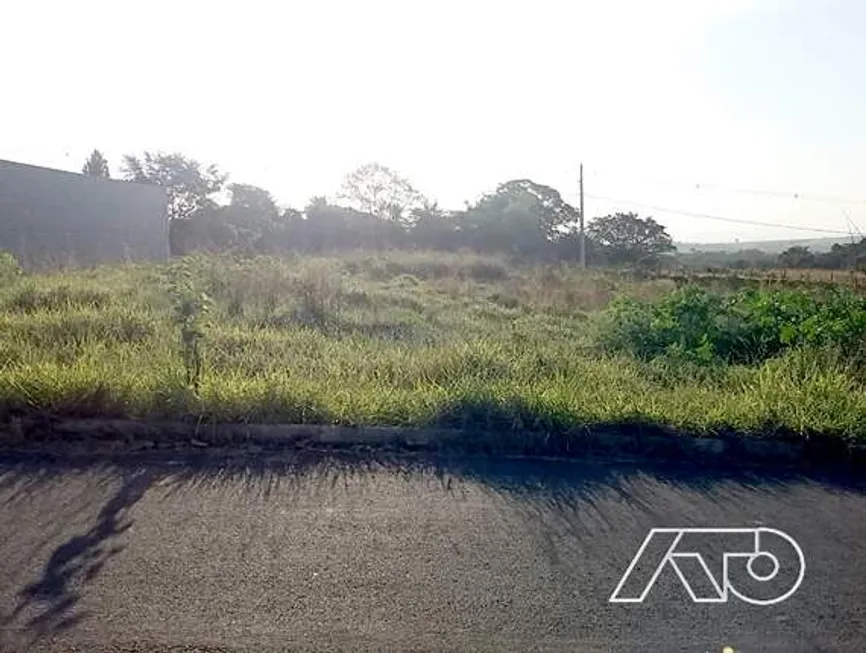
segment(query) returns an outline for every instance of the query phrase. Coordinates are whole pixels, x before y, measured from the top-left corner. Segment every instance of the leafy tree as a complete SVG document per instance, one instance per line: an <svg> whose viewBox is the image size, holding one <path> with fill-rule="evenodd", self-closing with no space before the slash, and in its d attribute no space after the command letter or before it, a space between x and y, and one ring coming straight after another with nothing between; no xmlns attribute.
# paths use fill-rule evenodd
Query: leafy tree
<svg viewBox="0 0 866 653"><path fill-rule="evenodd" d="M559 192L551 187L540 184L527 179L518 179L501 184L490 198L504 199L511 205L521 205L532 213L538 220L540 226L548 240L555 240L575 227L579 218L578 210L563 200Z"/></svg>
<svg viewBox="0 0 866 653"><path fill-rule="evenodd" d="M228 223L247 232L247 237L259 237L279 217L279 210L273 198L269 192L256 186L247 184L232 184L228 187L230 194L230 201L229 205L220 209L223 219Z"/></svg>
<svg viewBox="0 0 866 653"><path fill-rule="evenodd" d="M279 210L272 196L268 191L254 185L237 183L228 185L230 196L229 204L207 213L211 220L225 224L233 233L232 244L253 251L259 249L264 245L264 241L273 236L279 214Z"/></svg>
<svg viewBox="0 0 866 653"><path fill-rule="evenodd" d="M267 224L260 237L255 244L255 248L259 253L274 254L284 254L294 250L301 250L308 249L303 241L306 223L304 213L288 206L271 221Z"/></svg>
<svg viewBox="0 0 866 653"><path fill-rule="evenodd" d="M625 263L650 264L657 262L661 255L675 250L672 239L664 227L652 218L640 218L636 213L618 213L594 219L586 227L588 239L594 243L608 262L615 264Z"/></svg>
<svg viewBox="0 0 866 653"><path fill-rule="evenodd" d="M474 205L469 207L460 219L461 231L465 234L466 244L481 250L539 254L549 249L549 244L561 238L572 230L579 215L578 211L562 199L558 191L527 179L519 179L500 184L494 191L485 195Z"/></svg>
<svg viewBox="0 0 866 653"><path fill-rule="evenodd" d="M273 220L279 215L279 210L272 196L268 191L254 185L234 183L227 186L231 195L229 206L239 211L247 212L267 220Z"/></svg>
<svg viewBox="0 0 866 653"><path fill-rule="evenodd" d="M413 209L422 206L425 200L422 194L414 188L408 179L384 165L377 163L369 163L361 166L347 175L338 194L339 199L345 200L352 207L379 218L407 222Z"/></svg>
<svg viewBox="0 0 866 653"><path fill-rule="evenodd" d="M410 242L416 247L424 249L447 250L455 250L459 248L461 235L455 214L442 210L436 202L426 201L423 205L413 210L411 215L412 223L410 234Z"/></svg>
<svg viewBox="0 0 866 653"><path fill-rule="evenodd" d="M829 252L825 252L816 256L815 267L830 269L866 269L866 238L862 238L859 242L854 242L846 244L835 243Z"/></svg>
<svg viewBox="0 0 866 653"><path fill-rule="evenodd" d="M779 254L778 258L779 266L791 268L805 268L814 266L816 259L814 254L810 251L808 247L800 246L793 246Z"/></svg>
<svg viewBox="0 0 866 653"><path fill-rule="evenodd" d="M401 222L382 219L374 215L359 211L353 208L331 204L324 198L318 197L311 200L305 210L303 219L293 219L289 228L294 246L305 250L318 251L353 248L381 249L402 246L405 242L405 230Z"/></svg>
<svg viewBox="0 0 866 653"><path fill-rule="evenodd" d="M82 173L88 176L106 179L110 179L110 173L107 161L103 155L98 149L94 149L85 163L82 169Z"/></svg>
<svg viewBox="0 0 866 653"><path fill-rule="evenodd" d="M123 172L127 180L158 185L166 189L169 202L169 219L174 220L190 218L204 211L216 209L216 203L211 197L221 191L228 176L221 173L215 165L204 166L195 160L186 157L178 153L150 152L145 151L141 158L130 155L124 156Z"/></svg>

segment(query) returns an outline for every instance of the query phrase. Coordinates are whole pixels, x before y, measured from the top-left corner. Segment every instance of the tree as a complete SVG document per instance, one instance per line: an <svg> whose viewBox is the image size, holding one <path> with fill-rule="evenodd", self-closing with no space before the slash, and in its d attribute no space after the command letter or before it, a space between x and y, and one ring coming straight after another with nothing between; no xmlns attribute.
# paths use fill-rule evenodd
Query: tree
<svg viewBox="0 0 866 653"><path fill-rule="evenodd" d="M256 186L248 184L232 183L228 187L231 196L229 206L239 212L245 212L264 220L273 220L279 215L279 210L271 194L266 190Z"/></svg>
<svg viewBox="0 0 866 653"><path fill-rule="evenodd" d="M509 181L499 185L493 194L485 196L481 201L505 202L510 209L519 207L532 215L538 222L539 226L548 240L553 241L572 230L576 226L579 216L578 210L563 200L559 192L551 187L540 184L528 179L518 179Z"/></svg>
<svg viewBox="0 0 866 653"><path fill-rule="evenodd" d="M851 268L862 269L866 255L866 238L861 238L860 242L853 242L845 244L835 243L831 248L829 252L825 252L820 254L815 257L815 267L831 269L849 269Z"/></svg>
<svg viewBox="0 0 866 653"><path fill-rule="evenodd" d="M780 266L790 268L803 268L814 267L816 260L815 256L808 247L800 246L793 246L779 254L778 261Z"/></svg>
<svg viewBox="0 0 866 653"><path fill-rule="evenodd" d="M661 255L675 250L672 239L664 227L652 218L640 218L636 213L617 213L612 215L593 219L587 226L587 236L598 248L607 261L614 264L623 263L650 264L656 263Z"/></svg>
<svg viewBox="0 0 866 653"><path fill-rule="evenodd" d="M346 201L352 207L380 218L405 222L409 221L413 209L422 206L425 200L422 194L413 187L409 180L386 166L378 163L369 163L359 167L345 177L341 189L338 194L338 198Z"/></svg>
<svg viewBox="0 0 866 653"><path fill-rule="evenodd" d="M223 223L233 235L232 245L245 247L249 249L256 249L263 245L263 241L272 235L279 214L279 210L271 194L264 189L253 185L235 183L228 186L230 201L228 205L204 213L211 221Z"/></svg>
<svg viewBox="0 0 866 653"><path fill-rule="evenodd" d="M459 225L455 215L441 209L436 202L427 202L411 211L412 224L409 236L410 243L419 249L454 250L459 249L460 237Z"/></svg>
<svg viewBox="0 0 866 653"><path fill-rule="evenodd" d="M110 179L110 173L107 161L103 155L98 149L94 149L85 163L82 169L82 173L88 176L106 179Z"/></svg>
<svg viewBox="0 0 866 653"><path fill-rule="evenodd" d="M459 220L461 229L469 246L488 251L503 251L526 254L540 254L549 249L550 244L572 231L579 215L578 211L562 199L558 191L527 179L517 179L500 184L495 191L484 195L475 205L469 206Z"/></svg>
<svg viewBox="0 0 866 653"><path fill-rule="evenodd" d="M178 153L150 152L145 151L141 158L130 155L124 156L123 172L127 180L158 185L166 189L169 202L169 219L174 220L190 218L206 210L212 210L217 207L211 196L221 191L228 176L221 173L215 165L203 166L198 162Z"/></svg>
<svg viewBox="0 0 866 653"><path fill-rule="evenodd" d="M304 213L304 220L294 222L294 230L303 248L315 251L355 248L378 249L398 247L404 244L405 232L403 224L399 221L383 219L371 214L348 207L331 204L323 197L312 198Z"/></svg>

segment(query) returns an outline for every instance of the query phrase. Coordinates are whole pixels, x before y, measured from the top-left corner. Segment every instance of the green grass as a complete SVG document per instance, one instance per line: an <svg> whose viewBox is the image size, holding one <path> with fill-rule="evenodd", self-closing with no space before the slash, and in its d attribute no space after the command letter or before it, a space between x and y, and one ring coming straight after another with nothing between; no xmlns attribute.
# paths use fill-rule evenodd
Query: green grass
<svg viewBox="0 0 866 653"><path fill-rule="evenodd" d="M824 346L793 347L751 365L700 361L668 355L642 357L605 344L596 331L617 296L641 302L667 301L676 285L670 280L642 280L561 265L524 267L496 258L475 255L401 252L386 256L356 253L339 257L300 257L284 260L199 257L186 261L195 289L209 295L213 309L202 317L204 368L197 392L189 387L169 288L172 266L119 266L32 276L8 276L0 293L0 411L7 416L35 412L63 416L122 416L138 418L427 426L435 425L560 433L589 424L658 424L698 433L731 430L745 434L819 434L866 439L866 391L859 365Z"/></svg>

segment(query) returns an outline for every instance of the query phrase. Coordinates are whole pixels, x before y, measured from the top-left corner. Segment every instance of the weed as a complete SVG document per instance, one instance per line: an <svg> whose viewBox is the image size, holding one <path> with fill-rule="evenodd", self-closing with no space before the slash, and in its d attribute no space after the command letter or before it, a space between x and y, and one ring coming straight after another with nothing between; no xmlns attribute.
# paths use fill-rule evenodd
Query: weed
<svg viewBox="0 0 866 653"><path fill-rule="evenodd" d="M40 288L32 284L28 284L15 292L7 302L7 307L12 310L27 313L39 311L56 311L77 308L103 309L111 302L111 295L109 291L93 288L76 288L66 284L46 289Z"/></svg>
<svg viewBox="0 0 866 653"><path fill-rule="evenodd" d="M0 252L0 287L8 286L18 280L23 274L22 270L14 256L7 252Z"/></svg>
<svg viewBox="0 0 866 653"><path fill-rule="evenodd" d="M555 435L586 424L661 424L695 432L828 434L866 439L866 361L863 299L841 289L770 287L763 281L736 288L674 288L676 280L633 277L569 266L510 265L504 258L458 253L401 252L374 256L350 252L340 257L300 256L290 259L195 256L171 266L123 265L30 274L0 290L0 414L28 410L67 415L121 415L126 417L396 425L448 424Z"/></svg>
<svg viewBox="0 0 866 653"><path fill-rule="evenodd" d="M171 270L170 285L170 294L173 302L174 314L174 322L180 330L182 353L187 385L198 393L203 369L203 342L206 327L205 316L210 312L212 301L206 293L196 290L190 265L185 261Z"/></svg>
<svg viewBox="0 0 866 653"><path fill-rule="evenodd" d="M866 300L845 289L834 289L828 292L812 292L785 290L743 290L727 295L712 292L696 285L687 285L654 302L640 302L620 296L597 318L595 335L597 342L608 351L626 351L645 359L666 356L706 364L719 360L730 363L759 363L788 349L800 347L828 347L852 348L866 338Z"/></svg>

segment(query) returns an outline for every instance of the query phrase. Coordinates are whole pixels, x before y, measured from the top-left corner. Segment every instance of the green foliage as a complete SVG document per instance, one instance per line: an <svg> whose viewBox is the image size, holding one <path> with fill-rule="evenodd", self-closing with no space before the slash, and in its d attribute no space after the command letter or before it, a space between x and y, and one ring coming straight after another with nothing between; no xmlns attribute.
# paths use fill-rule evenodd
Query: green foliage
<svg viewBox="0 0 866 653"><path fill-rule="evenodd" d="M222 190L227 178L215 165L204 166L197 161L177 153L145 152L142 157L128 155L124 156L123 172L127 180L158 185L166 189L169 202L169 216L172 220L189 218L204 210L216 208L212 196Z"/></svg>
<svg viewBox="0 0 866 653"><path fill-rule="evenodd" d="M756 249L751 249L732 251L705 251L693 249L686 252L680 251L676 253L675 259L678 264L686 268L707 270L708 269L720 270L765 269L776 267L778 263L778 256Z"/></svg>
<svg viewBox="0 0 866 653"><path fill-rule="evenodd" d="M808 247L798 246L792 246L778 255L778 262L781 267L792 268L805 268L814 267L816 263L816 257Z"/></svg>
<svg viewBox="0 0 866 653"><path fill-rule="evenodd" d="M523 438L534 431L554 443L590 424L658 424L699 433L727 430L764 436L779 432L804 436L815 433L866 439L866 382L850 352L824 350L821 343L855 343L860 300L843 294L789 299L784 294L724 295L677 291L668 280L647 280L564 265L514 265L501 256L443 252L393 252L383 256L355 250L340 256L255 257L199 255L170 266L136 265L28 275L23 283L0 288L0 414L34 411L49 415L108 415L134 418L389 425L452 425L514 432ZM591 337L587 315L606 308L616 294L632 298L612 305L640 307L625 316L634 322L633 339L645 334L647 350L664 352L648 361L619 351L599 352ZM724 364L718 353L744 337L754 343L787 322L799 325L786 345L779 336L768 337L765 349L778 354L750 365ZM714 323L711 358L702 353L704 324ZM640 308L670 302L660 315ZM771 325L751 324L760 315Z"/></svg>
<svg viewBox="0 0 866 653"><path fill-rule="evenodd" d="M676 261L686 267L699 268L717 271L730 268L739 269L751 268L756 269L780 268L789 269L857 270L862 271L866 270L866 238L862 238L859 242L843 243L834 243L829 251L813 252L808 246L794 245L777 254L754 249L735 251L701 251L693 250L676 254Z"/></svg>
<svg viewBox="0 0 866 653"><path fill-rule="evenodd" d="M186 384L197 392L200 387L200 383L203 370L203 341L207 324L205 319L212 307L212 300L206 293L197 289L192 270L188 261L183 261L170 270L169 291L173 306L173 321L180 331L183 361L186 374Z"/></svg>
<svg viewBox="0 0 866 653"><path fill-rule="evenodd" d="M113 299L110 292L97 287L75 287L68 284L62 284L46 288L32 282L16 289L6 302L6 306L9 310L25 313L31 313L39 311L59 311L80 308L102 309L109 305Z"/></svg>
<svg viewBox="0 0 866 653"><path fill-rule="evenodd" d="M598 317L596 339L606 349L612 351L628 351L643 359L670 356L706 364L716 362L755 364L777 355L785 350L800 347L836 347L849 350L859 346L866 334L866 300L843 288L821 293L794 291L744 290L728 295L713 292L695 285L687 285L655 302L643 303L627 298L618 298Z"/></svg>
<svg viewBox="0 0 866 653"><path fill-rule="evenodd" d="M94 149L82 169L82 173L89 176L106 179L110 179L110 173L107 161L103 155L98 149Z"/></svg>
<svg viewBox="0 0 866 653"><path fill-rule="evenodd" d="M588 238L595 244L604 260L613 264L628 263L642 265L655 264L661 255L675 250L672 239L663 226L651 218L640 218L636 213L617 213L615 214L593 219L586 228Z"/></svg>
<svg viewBox="0 0 866 653"><path fill-rule="evenodd" d="M324 266L311 266L303 271L300 277L295 284L295 291L297 298L294 316L298 323L324 329L333 325L339 317L341 298L340 279Z"/></svg>
<svg viewBox="0 0 866 653"><path fill-rule="evenodd" d="M557 190L526 179L519 179L500 184L495 191L486 194L456 219L465 244L479 251L495 251L529 255L537 255L549 248L550 244L573 228L579 216L577 210L564 201Z"/></svg>
<svg viewBox="0 0 866 653"><path fill-rule="evenodd" d="M815 256L814 265L819 268L836 269L849 269L866 270L866 238L861 238L860 242L853 242L845 244L834 244L831 248L829 252L825 252Z"/></svg>
<svg viewBox="0 0 866 653"><path fill-rule="evenodd" d="M23 274L23 272L14 256L8 252L0 252L0 287L4 287L10 285L19 279Z"/></svg>
<svg viewBox="0 0 866 653"><path fill-rule="evenodd" d="M266 190L247 184L229 184L230 202L224 206L215 201L228 178L212 165L206 167L178 153L146 152L141 156L124 156L125 179L165 187L169 202L171 253L181 256L195 251L241 252L247 255L333 252L361 248L373 250L414 249L454 251L471 250L480 253L502 253L528 260L566 260L576 258L579 250L577 236L578 210L565 201L557 190L528 179L514 179L501 184L461 211L446 211L420 193L408 179L384 165L370 162L347 174L337 195L342 204L333 203L324 197L314 197L303 211L287 209L280 213L272 196ZM643 220L630 213L596 220L597 240L588 237L586 248L591 261L651 263L671 245L664 228L650 219Z"/></svg>

